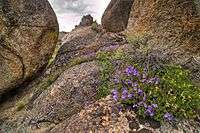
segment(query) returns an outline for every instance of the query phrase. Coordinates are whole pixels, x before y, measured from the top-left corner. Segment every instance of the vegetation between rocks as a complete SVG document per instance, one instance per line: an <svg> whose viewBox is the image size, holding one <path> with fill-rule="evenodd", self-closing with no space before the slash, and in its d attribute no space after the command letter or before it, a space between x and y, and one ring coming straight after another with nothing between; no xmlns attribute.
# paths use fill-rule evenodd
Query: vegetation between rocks
<svg viewBox="0 0 200 133"><path fill-rule="evenodd" d="M25 108L25 107L28 103L28 100L23 99L23 100L18 101L16 104L16 110L19 111L20 111Z"/></svg>
<svg viewBox="0 0 200 133"><path fill-rule="evenodd" d="M167 66L161 70L151 71L146 68L142 68L138 65L133 62L128 56L121 52L100 52L98 55L98 60L101 67L101 72L100 76L101 82L100 86L98 89L98 98L104 97L110 94L112 89L112 95L115 101L120 103L120 109L130 109L137 112L140 116L152 118L160 122L169 121L167 122L175 121L179 119L191 119L196 118L198 114L197 112L200 108L200 88L194 85L190 79L190 73L179 66ZM125 71L123 69L121 74L116 77L118 78L113 77L114 73L116 73L116 60L122 60L120 68L124 68L125 65L126 67Z"/></svg>

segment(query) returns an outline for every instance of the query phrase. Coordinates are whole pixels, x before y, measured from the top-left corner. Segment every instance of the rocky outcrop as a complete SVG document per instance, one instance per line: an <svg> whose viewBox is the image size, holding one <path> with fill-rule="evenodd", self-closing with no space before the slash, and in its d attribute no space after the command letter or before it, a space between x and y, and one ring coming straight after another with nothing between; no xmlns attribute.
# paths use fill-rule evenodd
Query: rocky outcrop
<svg viewBox="0 0 200 133"><path fill-rule="evenodd" d="M83 107L88 105L95 101L96 97L97 87L99 82L98 78L99 68L98 64L95 62L87 62L89 63L84 63L73 67L64 71L54 83L35 100L34 101L29 108L30 110L26 113L28 114L21 116L26 120L20 124L27 128L25 129L27 130L31 129L32 130L43 129L46 127L51 127L52 124L55 124L66 119L79 112ZM49 123L49 125L42 125L46 123Z"/></svg>
<svg viewBox="0 0 200 133"><path fill-rule="evenodd" d="M93 17L89 14L84 16L83 16L80 23L78 24L80 25L76 25L75 28L76 29L81 27L85 27L90 26L94 23Z"/></svg>
<svg viewBox="0 0 200 133"><path fill-rule="evenodd" d="M90 15L85 15L87 16L83 16L79 25L80 26L91 26L93 22L93 17Z"/></svg>
<svg viewBox="0 0 200 133"><path fill-rule="evenodd" d="M182 65L192 71L194 79L199 82L198 74L200 69L198 61L199 59L199 28L199 2L190 0L185 1L171 0L157 0L157 2L150 0L135 0L131 10L130 17L125 17L128 22L128 28L126 31L127 38L121 33L106 32L101 29L99 33L95 31L92 26L83 26L76 28L66 35L62 40L62 44L58 51L56 57L41 76L34 80L19 93L3 103L0 104L0 132L50 132L54 133L87 132L110 132L163 133L171 133L184 132L191 133L200 132L198 121L182 120L177 120L176 127L168 123L161 124L155 121L147 119L142 119L136 115L133 111L123 109L121 112L117 103L115 103L111 97L104 98L97 101L97 96L100 85L108 80L112 80L112 76L120 76L123 72L119 66L125 67L127 60L136 63L140 66L148 66L154 70L159 68L166 64ZM110 23L115 25L115 22L119 26L117 20ZM112 1L110 5L111 7L116 3ZM98 56L102 54L103 58ZM109 51L108 55L104 54ZM127 1L123 1L125 5ZM122 6L122 3L117 6ZM108 62L107 58L111 59ZM191 62L188 61L191 57Z"/></svg>
<svg viewBox="0 0 200 133"><path fill-rule="evenodd" d="M18 94L14 97L7 101L1 104L0 112L2 112L0 115L0 132L46 132L48 131L63 121L70 118L72 115L76 114L81 111L84 107L89 105L95 102L97 98L97 90L99 86L100 82L99 75L101 70L97 59L97 53L101 51L113 51L126 43L125 37L118 34L102 32L100 33L93 31L91 26L88 27L80 27L75 29L71 32L66 35L62 44L54 61L41 76L33 81Z"/></svg>
<svg viewBox="0 0 200 133"><path fill-rule="evenodd" d="M178 0L160 0L156 1L152 0L145 1L135 0L131 10L130 17L127 30L127 35L130 41L138 48L136 53L140 56L135 56L138 61L145 63L150 62L154 64L148 64L157 67L165 63L184 66L183 67L190 70L193 74L193 79L199 82L200 80L200 41L200 15L199 6L200 2L195 0L180 1Z"/></svg>
<svg viewBox="0 0 200 133"><path fill-rule="evenodd" d="M92 29L92 26L84 26L86 27L82 27L76 28L69 33L63 38L62 47L59 49L58 54L51 68L51 70L56 71L57 67L61 67L67 64L73 59L78 57L82 58L81 57L86 58L87 56L89 60L90 56L95 56L95 53L99 50L104 47L114 46L120 44L126 43L124 38L116 34L103 32L103 31L98 33Z"/></svg>
<svg viewBox="0 0 200 133"><path fill-rule="evenodd" d="M111 0L111 1L103 15L102 20L102 26L107 30L105 31L114 32L120 32L126 29L128 23L129 15L134 0Z"/></svg>
<svg viewBox="0 0 200 133"><path fill-rule="evenodd" d="M200 131L199 124L192 121L183 121L178 124L177 127L172 127L174 126L167 123L166 123L161 126L158 122L150 120L145 120L141 118L137 117L137 115L132 111L119 111L119 106L114 102L110 96L107 97L107 98L100 100L93 104L87 107L79 113L78 114L73 116L69 119L58 125L53 129L52 128L51 133L58 133L56 132L63 133L76 132L76 133L80 132L85 131L93 133L97 132L122 133L127 133L131 132L140 133L179 133L183 132L192 133L196 133Z"/></svg>
<svg viewBox="0 0 200 133"><path fill-rule="evenodd" d="M47 0L30 0L26 1L20 0L13 0L12 2L9 0L0 1L0 95L11 88L15 87L19 85L28 78L32 77L48 63L48 60L51 56L56 44L58 36L58 25L56 17L50 5Z"/></svg>

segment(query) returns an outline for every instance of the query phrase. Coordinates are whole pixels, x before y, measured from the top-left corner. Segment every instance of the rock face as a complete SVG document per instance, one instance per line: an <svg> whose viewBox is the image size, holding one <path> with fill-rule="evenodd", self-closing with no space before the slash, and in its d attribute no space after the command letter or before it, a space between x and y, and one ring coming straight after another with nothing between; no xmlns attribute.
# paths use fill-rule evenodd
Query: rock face
<svg viewBox="0 0 200 133"><path fill-rule="evenodd" d="M134 0L111 0L111 1L103 15L102 20L102 25L107 31L112 32L119 32L125 30L127 26L129 17L129 14L131 10L132 5Z"/></svg>
<svg viewBox="0 0 200 133"><path fill-rule="evenodd" d="M134 3L128 3L133 1L124 1L116 0L111 2L108 9L112 9L109 13L112 19L108 18L108 20L114 20L110 23L107 23L108 28L104 27L108 32L110 27L116 32L123 30L127 27L123 25L128 23L127 37L122 33L105 32L102 28L99 33L90 26L81 26L68 33L62 39L62 44L58 51L56 58L48 67L46 71L28 85L19 94L0 104L0 132L29 132L45 132L61 133L80 132L109 132L162 133L177 133L181 132L194 133L200 132L199 123L198 121L183 120L177 121L176 128L168 123L164 123L162 126L158 123L152 120L139 118L133 111L127 110L119 111L118 103L114 102L110 96L99 100L95 99L98 95L100 85L106 81L102 79L102 75L108 77L108 81L124 72L120 69L120 65L126 65L126 61L120 60L121 56L126 56L136 63L157 69L164 64L182 65L192 71L193 77L199 82L200 63L199 43L200 37L199 30L200 2L197 0L158 0L134 0ZM112 64L106 62L105 57L98 57L101 53L107 58L112 57L111 61L116 72L116 74L106 68ZM103 73L103 68L112 75ZM132 9L127 10L127 5L132 6ZM17 63L18 55L13 60ZM126 16L129 11L131 11L130 16ZM105 52L109 52L109 55L104 55ZM126 17L121 21L121 16ZM19 63L21 60L25 58L19 58ZM6 46L7 54L9 49ZM24 49L20 49L22 54ZM7 59L3 56L0 56L2 58Z"/></svg>
<svg viewBox="0 0 200 133"><path fill-rule="evenodd" d="M149 54L148 58L148 62L155 63L152 65L159 65L164 63L180 65L192 71L193 75L193 79L199 82L200 80L200 41L200 9L200 1L196 0L178 1L180 0L160 0L156 1L152 0L145 1L135 0L132 8L128 25L127 31L127 35L130 41L138 48L136 53L142 58L135 56L137 59L144 63L147 58L146 54Z"/></svg>
<svg viewBox="0 0 200 133"><path fill-rule="evenodd" d="M98 33L96 31L92 30L92 26L88 26L84 27L80 27L75 29L71 32L66 35L63 39L62 45L58 52L57 56L53 62L46 71L39 77L33 81L15 97L1 104L0 112L0 132L47 132L58 124L62 122L81 111L84 107L89 105L95 102L97 98L97 92L99 85L101 81L99 76L101 69L98 62L97 57L98 53L104 51L115 51L119 47L125 45L126 41L125 37L115 33L108 33L104 32ZM21 111L19 108L22 106Z"/></svg>
<svg viewBox="0 0 200 133"><path fill-rule="evenodd" d="M150 120L145 120L141 118L136 117L136 114L132 111L124 111L120 112L118 108L118 105L114 102L110 96L108 96L108 97L98 101L95 103L87 107L79 113L71 117L71 119L67 120L62 123L58 125L53 129L52 128L51 133L55 133L59 132L61 133L78 132L76 133L85 131L93 133L97 132L120 133L127 133L131 132L138 133L180 133L184 132L191 133L196 133L200 131L200 129L199 124L195 123L192 121L189 122L183 121L178 124L177 127L173 127L172 125L165 123L162 127L158 122Z"/></svg>
<svg viewBox="0 0 200 133"><path fill-rule="evenodd" d="M34 101L33 106L31 111L33 115L31 115L35 120L35 122L42 121L48 121L57 122L69 117L74 114L75 114L86 105L90 103L95 101L96 95L96 91L98 83L98 78L99 68L97 63L95 62L87 62L89 63L84 63L80 65L75 66L67 70L56 80L52 86L50 86L48 90L42 94Z"/></svg>
<svg viewBox="0 0 200 133"><path fill-rule="evenodd" d="M82 26L91 26L93 22L93 17L90 15L86 15L85 17L84 15L79 25Z"/></svg>
<svg viewBox="0 0 200 133"><path fill-rule="evenodd" d="M58 25L56 17L50 5L47 0L11 0L13 1L8 0L0 1L0 94L1 94L13 87L18 85L28 78L32 77L38 71L48 63L48 60L52 53L55 47L57 41L58 33Z"/></svg>

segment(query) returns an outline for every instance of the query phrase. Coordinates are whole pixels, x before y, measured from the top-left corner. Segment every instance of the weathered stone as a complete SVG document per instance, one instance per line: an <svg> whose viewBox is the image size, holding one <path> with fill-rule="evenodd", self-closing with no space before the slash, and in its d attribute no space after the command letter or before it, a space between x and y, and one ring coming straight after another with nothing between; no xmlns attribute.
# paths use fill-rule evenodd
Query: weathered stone
<svg viewBox="0 0 200 133"><path fill-rule="evenodd" d="M31 129L37 128L38 126L41 128L45 127L49 127L52 123L59 123L59 122L71 117L73 115L79 112L83 107L88 105L95 101L96 97L97 87L99 83L98 77L99 69L98 64L95 62L87 62L89 63L84 63L73 67L69 69L62 73L58 79L45 91L33 102L31 106L32 106L28 114L29 115L22 116L27 119L23 123L28 130L30 126ZM42 126L45 122L50 122L50 124Z"/></svg>
<svg viewBox="0 0 200 133"><path fill-rule="evenodd" d="M83 16L79 25L80 26L91 26L93 22L93 17L90 15L85 15L87 16Z"/></svg>
<svg viewBox="0 0 200 133"><path fill-rule="evenodd" d="M70 118L74 114L78 113L84 106L94 102L96 99L96 90L100 82L99 77L99 67L96 58L94 58L99 51L113 51L117 49L126 42L125 37L118 34L112 33L97 33L92 31L90 27L82 27L72 31L66 36L65 41L59 51L54 65L49 66L48 71L31 83L17 95L2 104L0 110L0 128L2 132L25 132L23 131L30 132L46 132L57 124L58 124L65 120ZM24 105L23 109L19 111L16 110L17 106L17 103L21 102L25 104ZM55 67L55 64L61 64L59 67ZM61 58L64 60L61 62ZM52 96L53 93L56 96Z"/></svg>
<svg viewBox="0 0 200 133"><path fill-rule="evenodd" d="M116 102L114 102L110 95L108 97L100 100L84 109L79 113L66 120L51 130L52 133L57 133L57 132L61 133L76 132L96 132L111 132L136 133L178 133L186 131L188 133L196 133L200 131L200 128L198 123L193 121L181 121L175 128L174 126L167 123L165 123L161 126L156 128L151 126L152 125L148 121L144 123L140 123L136 114L132 111L125 111L119 112L118 105Z"/></svg>
<svg viewBox="0 0 200 133"><path fill-rule="evenodd" d="M62 45L58 52L57 57L56 56L54 63L53 61L53 66L51 66L52 70L51 68L52 71L56 71L58 67L61 67L67 64L72 60L75 58L79 57L81 58L87 56L95 56L95 53L99 50L100 50L104 51L107 46L108 49L108 47L116 45L122 45L124 44L126 40L124 36L119 35L115 33L107 33L103 32L97 33L96 31L92 30L92 26L86 26L84 27L76 28L66 35L62 40L63 40Z"/></svg>
<svg viewBox="0 0 200 133"><path fill-rule="evenodd" d="M132 5L134 0L111 0L111 1L103 15L102 20L102 26L107 30L105 31L114 32L119 32L125 30L127 26L129 17L129 14L131 10Z"/></svg>
<svg viewBox="0 0 200 133"><path fill-rule="evenodd" d="M58 25L56 17L50 5L47 0L25 0L27 1L21 0L4 0L0 2L0 95L11 88L16 86L20 84L25 80L35 75L38 71L44 67L44 65L48 63L48 60L52 53L55 47L58 35Z"/></svg>
<svg viewBox="0 0 200 133"><path fill-rule="evenodd" d="M192 71L193 75L193 79L199 82L200 80L200 25L200 1L194 0L160 0L156 1L152 0L135 0L130 14L127 31L127 35L129 39L135 46L137 55L136 54L135 59L142 61L146 66L148 61L157 66L163 63L168 64L180 65ZM139 55L140 57L136 56Z"/></svg>

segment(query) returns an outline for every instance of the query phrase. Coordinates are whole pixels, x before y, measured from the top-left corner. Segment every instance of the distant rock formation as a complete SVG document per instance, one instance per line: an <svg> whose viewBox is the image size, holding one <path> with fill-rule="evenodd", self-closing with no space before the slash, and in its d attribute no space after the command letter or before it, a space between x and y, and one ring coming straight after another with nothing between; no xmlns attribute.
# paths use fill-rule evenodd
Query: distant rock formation
<svg viewBox="0 0 200 133"><path fill-rule="evenodd" d="M93 17L89 14L84 16L83 16L79 25L75 26L77 27L81 27L90 26L92 25L94 21L93 22Z"/></svg>
<svg viewBox="0 0 200 133"><path fill-rule="evenodd" d="M129 17L129 14L131 10L132 5L134 0L111 0L111 1L104 13L102 19L102 25L104 29L109 32L119 32L125 30L127 26Z"/></svg>
<svg viewBox="0 0 200 133"><path fill-rule="evenodd" d="M12 2L9 0L0 1L0 95L11 88L15 87L19 85L28 78L33 76L48 63L48 60L52 53L55 47L57 41L58 35L58 25L57 20L55 14L47 0L30 0L26 1L22 0L12 0Z"/></svg>

